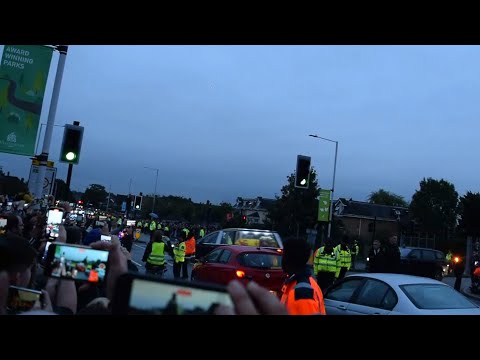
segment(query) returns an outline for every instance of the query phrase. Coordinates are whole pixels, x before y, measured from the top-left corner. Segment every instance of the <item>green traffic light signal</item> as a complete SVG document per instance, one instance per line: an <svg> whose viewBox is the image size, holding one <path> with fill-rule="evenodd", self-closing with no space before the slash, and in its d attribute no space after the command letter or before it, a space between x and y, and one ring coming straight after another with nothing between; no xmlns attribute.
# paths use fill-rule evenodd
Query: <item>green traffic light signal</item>
<svg viewBox="0 0 480 360"><path fill-rule="evenodd" d="M60 161L65 162L71 164L78 164L80 155L81 148L83 137L83 132L84 128L80 126L67 124L66 123L65 127L63 140L60 153Z"/></svg>

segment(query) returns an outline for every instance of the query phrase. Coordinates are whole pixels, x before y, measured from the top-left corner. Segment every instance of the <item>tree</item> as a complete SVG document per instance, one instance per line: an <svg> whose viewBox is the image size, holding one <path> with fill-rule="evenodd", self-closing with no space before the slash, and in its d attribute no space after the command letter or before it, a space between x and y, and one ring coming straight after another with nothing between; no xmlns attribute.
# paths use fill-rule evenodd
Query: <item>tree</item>
<svg viewBox="0 0 480 360"><path fill-rule="evenodd" d="M105 202L108 196L108 192L106 190L104 186L97 184L91 184L86 190L84 196L86 203L92 203L93 207L98 207L100 203L101 203Z"/></svg>
<svg viewBox="0 0 480 360"><path fill-rule="evenodd" d="M458 202L458 194L455 190L454 185L442 179L438 180L430 178L424 179L420 183L420 189L416 191L412 198L410 206L410 210L414 218L421 226L424 231L441 236L441 238L446 239L449 231L453 230L456 225L456 213Z"/></svg>
<svg viewBox="0 0 480 360"><path fill-rule="evenodd" d="M290 174L287 178L287 184L281 188L282 197L276 197L277 201L272 206L269 212L269 218L271 219L274 229L280 232L283 236L292 235L298 235L303 236L307 228L313 227L317 220L318 202L319 190L315 168L311 168L309 187L306 189L295 188L295 173Z"/></svg>
<svg viewBox="0 0 480 360"><path fill-rule="evenodd" d="M467 194L461 197L459 202L458 213L461 217L459 221L459 228L464 235L476 237L480 236L480 193L467 192Z"/></svg>
<svg viewBox="0 0 480 360"><path fill-rule="evenodd" d="M407 203L402 196L390 192L383 189L379 189L378 191L374 191L370 193L368 200L369 203L374 204L384 205L391 206L395 206L408 207Z"/></svg>

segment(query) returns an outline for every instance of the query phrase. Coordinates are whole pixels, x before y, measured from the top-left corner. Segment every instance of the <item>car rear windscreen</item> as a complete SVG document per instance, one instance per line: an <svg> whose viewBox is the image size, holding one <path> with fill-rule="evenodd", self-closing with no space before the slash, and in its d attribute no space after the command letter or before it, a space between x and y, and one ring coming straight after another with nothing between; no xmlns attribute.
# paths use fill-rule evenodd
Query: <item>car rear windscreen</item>
<svg viewBox="0 0 480 360"><path fill-rule="evenodd" d="M281 269L282 263L282 256L270 253L260 253L257 252L253 253L243 253L239 255L237 259L240 265L245 267L265 269Z"/></svg>
<svg viewBox="0 0 480 360"><path fill-rule="evenodd" d="M462 295L452 288L446 285L428 284L411 284L399 286L402 290L417 308L430 310L449 309L464 309L475 308L477 307Z"/></svg>
<svg viewBox="0 0 480 360"><path fill-rule="evenodd" d="M258 247L266 247L279 248L282 246L278 242L274 234L274 233L254 231L242 230L238 231L236 240L235 241L235 245L240 245Z"/></svg>

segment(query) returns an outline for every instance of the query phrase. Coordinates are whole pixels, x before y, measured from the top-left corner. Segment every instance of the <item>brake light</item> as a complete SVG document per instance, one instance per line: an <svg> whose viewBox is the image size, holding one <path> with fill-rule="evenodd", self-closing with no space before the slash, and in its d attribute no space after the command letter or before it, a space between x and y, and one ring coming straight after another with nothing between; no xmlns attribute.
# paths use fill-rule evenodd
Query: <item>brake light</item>
<svg viewBox="0 0 480 360"><path fill-rule="evenodd" d="M279 253L283 253L283 249L277 249L275 250Z"/></svg>
<svg viewBox="0 0 480 360"><path fill-rule="evenodd" d="M239 278L244 278L245 276L245 272L240 270L237 270L236 272L236 276Z"/></svg>

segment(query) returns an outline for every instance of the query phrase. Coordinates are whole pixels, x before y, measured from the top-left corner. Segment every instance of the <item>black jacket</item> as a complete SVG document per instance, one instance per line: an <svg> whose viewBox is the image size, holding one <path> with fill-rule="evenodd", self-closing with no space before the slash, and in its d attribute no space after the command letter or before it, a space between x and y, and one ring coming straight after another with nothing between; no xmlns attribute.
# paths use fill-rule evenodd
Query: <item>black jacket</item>
<svg viewBox="0 0 480 360"><path fill-rule="evenodd" d="M389 244L388 243L385 247L385 272L390 273L400 273L401 256L399 247L397 246L393 246Z"/></svg>
<svg viewBox="0 0 480 360"><path fill-rule="evenodd" d="M368 266L367 270L372 273L381 273L386 272L385 265L385 253L383 249L381 248L378 249L377 254L375 254L373 247L370 250L368 255L369 261L367 262Z"/></svg>

